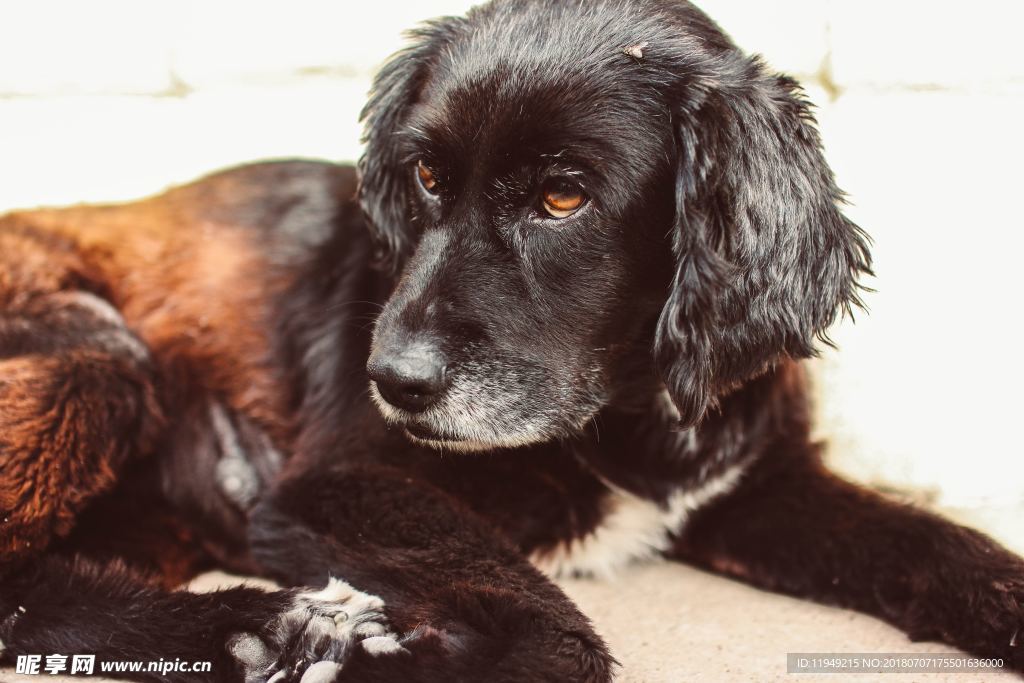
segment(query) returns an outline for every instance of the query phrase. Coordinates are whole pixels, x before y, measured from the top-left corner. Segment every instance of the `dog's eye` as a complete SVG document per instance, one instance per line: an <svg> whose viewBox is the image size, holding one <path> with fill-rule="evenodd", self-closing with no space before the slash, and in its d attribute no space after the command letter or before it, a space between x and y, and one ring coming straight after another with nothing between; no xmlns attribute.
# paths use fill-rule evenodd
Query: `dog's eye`
<svg viewBox="0 0 1024 683"><path fill-rule="evenodd" d="M553 179L544 183L542 190L543 207L547 214L554 218L559 219L565 218L575 213L585 204L587 197L581 188L573 183L564 179Z"/></svg>
<svg viewBox="0 0 1024 683"><path fill-rule="evenodd" d="M420 184L428 193L435 194L438 189L438 182L434 174L422 161L418 161L416 168L417 177Z"/></svg>

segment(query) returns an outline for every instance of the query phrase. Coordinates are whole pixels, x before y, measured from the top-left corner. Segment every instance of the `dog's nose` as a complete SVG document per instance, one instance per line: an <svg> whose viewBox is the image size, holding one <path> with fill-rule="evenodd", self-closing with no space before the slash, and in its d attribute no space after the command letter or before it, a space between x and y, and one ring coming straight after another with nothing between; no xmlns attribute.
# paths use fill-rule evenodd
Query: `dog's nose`
<svg viewBox="0 0 1024 683"><path fill-rule="evenodd" d="M410 412L421 412L435 402L447 387L446 364L444 356L436 348L420 345L397 353L384 352L372 355L366 368L370 377L375 383L382 397L390 404Z"/></svg>

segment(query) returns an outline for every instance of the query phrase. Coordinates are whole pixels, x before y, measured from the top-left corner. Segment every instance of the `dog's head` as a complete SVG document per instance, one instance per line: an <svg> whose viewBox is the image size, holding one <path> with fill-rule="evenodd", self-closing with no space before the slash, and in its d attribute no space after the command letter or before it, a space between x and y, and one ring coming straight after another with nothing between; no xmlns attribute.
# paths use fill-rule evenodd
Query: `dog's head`
<svg viewBox="0 0 1024 683"><path fill-rule="evenodd" d="M365 112L366 152L360 163L362 205L388 260L401 277L378 321L368 369L381 410L421 441L463 449L515 446L571 435L650 376L666 386L684 426L696 424L716 398L785 356L808 357L837 314L858 302L856 277L869 269L864 235L840 212L841 194L824 159L811 115L795 83L739 52L710 20L688 3L647 0L596 0L580 3L552 0L499 0L460 18L436 20L412 34L414 43L381 70Z"/></svg>

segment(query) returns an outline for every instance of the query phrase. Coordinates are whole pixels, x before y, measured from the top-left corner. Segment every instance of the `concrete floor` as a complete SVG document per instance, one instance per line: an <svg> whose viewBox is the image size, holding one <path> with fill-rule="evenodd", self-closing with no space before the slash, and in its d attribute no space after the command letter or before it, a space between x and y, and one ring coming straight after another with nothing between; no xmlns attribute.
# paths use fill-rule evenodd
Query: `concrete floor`
<svg viewBox="0 0 1024 683"><path fill-rule="evenodd" d="M611 580L568 580L560 584L593 621L622 665L618 680L623 683L673 683L681 681L711 681L723 683L757 681L830 682L878 680L877 674L841 675L786 674L786 654L792 652L901 653L950 653L954 649L938 643L912 643L899 631L871 617L757 590L744 584L681 565L655 562L629 568ZM1018 551L1024 550L1024 511L1015 509L950 511L954 517L985 529ZM958 683L1020 680L1013 674L944 673L905 675L891 680ZM0 670L0 681L13 683L45 680L70 683L74 679L51 676L16 676L10 669ZM234 580L224 574L211 573L198 578L190 587L197 590L209 590Z"/></svg>
<svg viewBox="0 0 1024 683"><path fill-rule="evenodd" d="M746 585L683 566L659 563L633 568L611 582L570 581L563 584L567 592L594 621L622 664L620 683L672 683L683 681L747 682L754 681L829 682L877 680L878 674L787 674L787 652L908 653L954 652L953 648L938 643L912 643L901 632L877 620L855 612L823 606L754 589ZM981 674L946 673L903 675L893 681L1018 681L1013 674Z"/></svg>

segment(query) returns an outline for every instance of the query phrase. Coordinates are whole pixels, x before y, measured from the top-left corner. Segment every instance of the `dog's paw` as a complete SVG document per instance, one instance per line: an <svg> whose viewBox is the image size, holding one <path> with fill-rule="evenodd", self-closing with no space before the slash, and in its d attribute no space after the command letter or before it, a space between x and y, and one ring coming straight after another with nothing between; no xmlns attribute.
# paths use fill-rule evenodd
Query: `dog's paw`
<svg viewBox="0 0 1024 683"><path fill-rule="evenodd" d="M269 624L263 637L249 633L236 634L228 644L229 651L243 669L246 683L332 683L350 657L358 648L373 656L395 655L407 652L396 635L389 629L383 611L384 603L380 598L356 590L346 583L332 578L323 590L297 593L290 607Z"/></svg>
<svg viewBox="0 0 1024 683"><path fill-rule="evenodd" d="M966 574L958 572L955 581L947 581L913 602L907 613L906 631L912 640L940 640L956 646L976 656L986 659L999 659L1007 669L1024 672L1024 564L1011 570L985 568Z"/></svg>
<svg viewBox="0 0 1024 683"><path fill-rule="evenodd" d="M1013 574L997 575L989 579L971 602L969 615L979 622L977 638L985 640L976 646L969 644L970 649L1002 659L1005 667L1020 672L1024 672L1024 566Z"/></svg>

